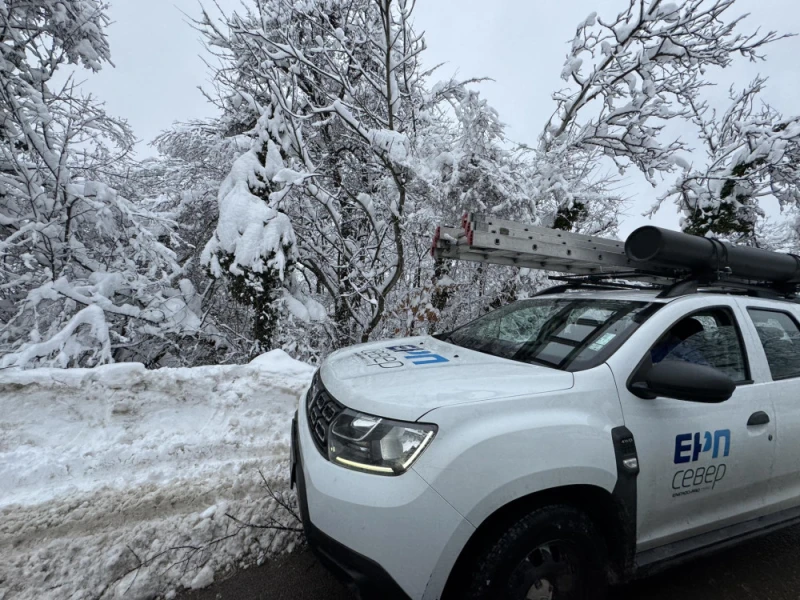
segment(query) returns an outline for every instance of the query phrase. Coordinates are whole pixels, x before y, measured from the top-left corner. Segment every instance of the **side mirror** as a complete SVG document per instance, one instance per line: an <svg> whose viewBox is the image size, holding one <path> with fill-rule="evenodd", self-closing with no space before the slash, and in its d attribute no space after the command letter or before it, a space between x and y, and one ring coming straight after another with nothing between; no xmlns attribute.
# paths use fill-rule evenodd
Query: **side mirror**
<svg viewBox="0 0 800 600"><path fill-rule="evenodd" d="M735 384L732 379L718 370L709 366L693 364L688 362L667 360L652 366L639 376L635 376L629 388L634 395L646 399L653 399L659 396L688 401L708 403L720 403L730 398L735 389Z"/></svg>

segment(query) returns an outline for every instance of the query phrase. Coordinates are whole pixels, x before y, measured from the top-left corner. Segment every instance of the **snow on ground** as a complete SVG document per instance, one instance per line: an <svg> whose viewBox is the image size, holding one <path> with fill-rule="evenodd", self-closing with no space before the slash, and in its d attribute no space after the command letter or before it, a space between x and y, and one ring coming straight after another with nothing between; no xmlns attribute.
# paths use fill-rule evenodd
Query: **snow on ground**
<svg viewBox="0 0 800 600"><path fill-rule="evenodd" d="M226 513L243 522L297 527L297 523L270 497L259 473L260 469L276 493L294 502L287 490L291 415L314 370L275 350L245 365L147 371L139 364L119 364L89 369L0 370L0 600L57 598L71 600L172 597L179 588L202 588L228 570L263 560L271 554L292 549L298 537L292 532L239 526Z"/></svg>

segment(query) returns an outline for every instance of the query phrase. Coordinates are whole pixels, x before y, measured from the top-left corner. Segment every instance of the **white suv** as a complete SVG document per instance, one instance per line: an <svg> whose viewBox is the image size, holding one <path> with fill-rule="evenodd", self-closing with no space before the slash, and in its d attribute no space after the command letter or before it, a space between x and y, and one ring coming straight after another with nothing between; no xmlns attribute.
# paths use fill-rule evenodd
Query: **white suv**
<svg viewBox="0 0 800 600"><path fill-rule="evenodd" d="M300 407L292 429L292 480L296 480L307 539L323 561L354 583L363 597L433 599L537 599L581 600L604 597L607 586L798 521L800 510L800 307L792 302L741 295L700 292L667 299L647 291L595 290L547 293L494 311L448 334L364 344L335 352L323 363Z"/></svg>

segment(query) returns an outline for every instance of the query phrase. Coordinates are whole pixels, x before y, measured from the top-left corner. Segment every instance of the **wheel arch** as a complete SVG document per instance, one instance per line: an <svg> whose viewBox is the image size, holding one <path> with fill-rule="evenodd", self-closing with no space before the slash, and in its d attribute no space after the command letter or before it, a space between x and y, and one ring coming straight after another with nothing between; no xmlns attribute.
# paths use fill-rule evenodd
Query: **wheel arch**
<svg viewBox="0 0 800 600"><path fill-rule="evenodd" d="M578 484L550 488L517 498L499 508L482 521L463 548L449 575L442 596L442 600L455 600L459 598L464 577L461 576L470 566L484 547L498 537L520 518L536 509L551 505L567 505L582 511L591 519L608 545L610 567L609 580L614 583L628 579L632 571L635 536L631 537L630 524L627 520L625 508L612 492L595 485Z"/></svg>

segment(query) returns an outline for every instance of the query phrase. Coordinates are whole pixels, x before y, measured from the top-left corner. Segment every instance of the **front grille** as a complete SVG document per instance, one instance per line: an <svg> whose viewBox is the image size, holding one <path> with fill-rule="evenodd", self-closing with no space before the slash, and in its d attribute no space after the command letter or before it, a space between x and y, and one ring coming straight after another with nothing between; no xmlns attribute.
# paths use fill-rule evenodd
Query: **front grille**
<svg viewBox="0 0 800 600"><path fill-rule="evenodd" d="M333 421L345 408L332 397L325 389L317 372L307 396L307 419L312 437L319 451L327 458L328 433L330 425Z"/></svg>

